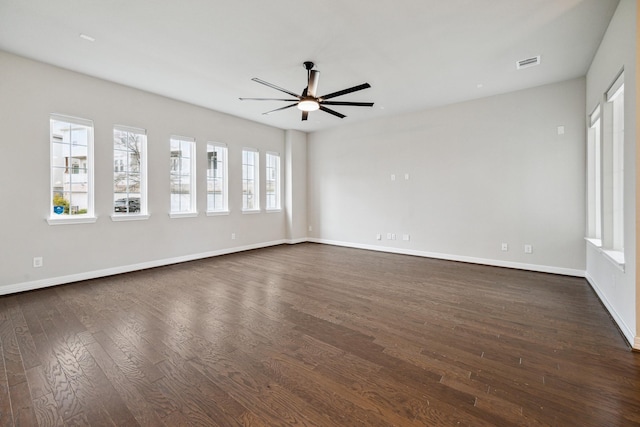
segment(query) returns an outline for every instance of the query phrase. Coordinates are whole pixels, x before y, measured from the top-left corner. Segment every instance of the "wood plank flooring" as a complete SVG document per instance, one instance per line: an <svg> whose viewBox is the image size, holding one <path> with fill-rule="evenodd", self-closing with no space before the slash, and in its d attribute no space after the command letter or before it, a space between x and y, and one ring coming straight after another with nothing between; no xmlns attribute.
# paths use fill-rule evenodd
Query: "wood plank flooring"
<svg viewBox="0 0 640 427"><path fill-rule="evenodd" d="M640 426L640 354L631 352L589 285L582 279L307 243L274 247L0 297L0 426L393 426Z"/></svg>

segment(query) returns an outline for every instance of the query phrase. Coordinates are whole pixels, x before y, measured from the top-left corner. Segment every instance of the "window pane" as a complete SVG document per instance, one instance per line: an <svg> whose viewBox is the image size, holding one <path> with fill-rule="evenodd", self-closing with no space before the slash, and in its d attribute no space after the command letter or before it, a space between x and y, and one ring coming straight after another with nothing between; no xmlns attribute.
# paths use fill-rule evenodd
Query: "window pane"
<svg viewBox="0 0 640 427"><path fill-rule="evenodd" d="M210 143L207 146L208 161L207 166L207 210L211 212L227 210L226 197L226 172L225 168L227 151L226 147Z"/></svg>
<svg viewBox="0 0 640 427"><path fill-rule="evenodd" d="M243 162L242 166L243 188L243 210L259 210L259 203L258 158L259 153L257 151L249 150L243 150Z"/></svg>
<svg viewBox="0 0 640 427"><path fill-rule="evenodd" d="M267 167L265 172L266 178L266 197L267 209L280 209L280 173L279 162L280 160L279 155L272 153L267 153L266 158Z"/></svg>
<svg viewBox="0 0 640 427"><path fill-rule="evenodd" d="M195 212L195 142L190 140L182 140L175 137L171 139L171 162L170 166L171 212Z"/></svg>
<svg viewBox="0 0 640 427"><path fill-rule="evenodd" d="M118 214L135 213L146 213L146 200L144 164L145 160L146 136L146 131L131 129L131 131L114 128L114 185L113 189L114 195L114 205L113 211Z"/></svg>
<svg viewBox="0 0 640 427"><path fill-rule="evenodd" d="M89 155L92 144L92 125L80 123L91 123L83 119L65 118L53 114L50 118L51 134L51 158L50 162L51 178L51 201L52 207L51 218L67 215L78 215L93 214L92 209L93 191L90 179L90 172L91 160Z"/></svg>

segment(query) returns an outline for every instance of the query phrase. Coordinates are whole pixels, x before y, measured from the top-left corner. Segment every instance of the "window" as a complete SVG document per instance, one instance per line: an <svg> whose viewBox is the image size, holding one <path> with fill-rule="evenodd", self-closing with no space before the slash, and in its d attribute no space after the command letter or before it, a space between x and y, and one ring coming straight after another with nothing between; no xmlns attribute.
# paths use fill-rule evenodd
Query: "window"
<svg viewBox="0 0 640 427"><path fill-rule="evenodd" d="M622 73L607 93L607 102L610 106L611 118L609 138L611 145L611 174L612 196L611 217L612 231L611 248L616 251L624 251L624 227L623 223L624 217L624 108L624 76Z"/></svg>
<svg viewBox="0 0 640 427"><path fill-rule="evenodd" d="M218 143L207 143L207 213L228 213L227 171L227 149L226 145Z"/></svg>
<svg viewBox="0 0 640 427"><path fill-rule="evenodd" d="M259 202L259 154L257 150L249 148L245 148L242 152L242 211L259 211L260 207Z"/></svg>
<svg viewBox="0 0 640 427"><path fill-rule="evenodd" d="M94 222L93 165L93 122L89 120L52 114L50 118L50 150L51 158L50 165L51 169L50 214L48 220L50 224L85 222Z"/></svg>
<svg viewBox="0 0 640 427"><path fill-rule="evenodd" d="M280 195L280 157L278 153L272 153L268 152L266 155L266 164L265 168L266 174L266 210L278 210L281 208Z"/></svg>
<svg viewBox="0 0 640 427"><path fill-rule="evenodd" d="M587 234L589 238L595 240L594 244L601 245L600 240L602 236L602 192L601 185L602 179L601 172L602 168L601 159L602 150L601 145L601 130L600 109L599 105L592 113L589 118L590 126L588 132L588 147L587 151L588 161L588 232Z"/></svg>
<svg viewBox="0 0 640 427"><path fill-rule="evenodd" d="M142 129L131 128L122 126L115 126L113 131L114 139L114 171L113 188L114 198L113 211L115 216L145 216L147 212L146 187L146 131Z"/></svg>
<svg viewBox="0 0 640 427"><path fill-rule="evenodd" d="M193 138L173 136L170 141L171 158L170 165L171 204L170 213L171 217L192 216L197 215L196 206L195 167L195 141Z"/></svg>

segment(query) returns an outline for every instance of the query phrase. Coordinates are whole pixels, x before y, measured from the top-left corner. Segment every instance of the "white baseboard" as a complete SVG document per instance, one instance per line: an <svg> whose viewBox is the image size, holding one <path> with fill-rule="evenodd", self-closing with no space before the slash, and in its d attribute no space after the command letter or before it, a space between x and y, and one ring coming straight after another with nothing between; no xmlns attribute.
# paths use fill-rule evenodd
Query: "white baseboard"
<svg viewBox="0 0 640 427"><path fill-rule="evenodd" d="M567 268L532 264L521 263L490 259L447 254L388 247L353 243L313 238L308 239L308 241L318 243L362 249L393 253L416 256L446 260L501 267L563 275L585 278L586 273L584 270L571 269Z"/></svg>
<svg viewBox="0 0 640 427"><path fill-rule="evenodd" d="M636 337L632 331L632 329L627 326L622 317L617 312L611 303L610 303L593 278L586 274L585 277L593 290L594 290L605 307L610 314L625 338L631 347L636 350L640 350L640 337Z"/></svg>
<svg viewBox="0 0 640 427"><path fill-rule="evenodd" d="M288 239L286 242L286 243L291 244L297 244L307 242L309 241L309 239L305 237L306 238L292 239Z"/></svg>
<svg viewBox="0 0 640 427"><path fill-rule="evenodd" d="M218 250L201 253L134 264L74 274L8 285L0 286L0 295L4 295L38 289L69 283L136 271L196 260L250 250L279 245L292 242L288 240L278 240L276 241L266 242L249 245Z"/></svg>

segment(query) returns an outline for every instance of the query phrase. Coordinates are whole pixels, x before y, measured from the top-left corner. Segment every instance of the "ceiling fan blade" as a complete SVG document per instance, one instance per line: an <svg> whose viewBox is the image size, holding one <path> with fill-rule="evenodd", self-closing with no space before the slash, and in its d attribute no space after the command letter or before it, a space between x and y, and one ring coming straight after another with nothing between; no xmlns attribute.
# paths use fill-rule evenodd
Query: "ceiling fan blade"
<svg viewBox="0 0 640 427"><path fill-rule="evenodd" d="M296 99L287 99L267 98L242 98L241 96L240 100L249 100L268 101L284 101L297 102L300 100Z"/></svg>
<svg viewBox="0 0 640 427"><path fill-rule="evenodd" d="M325 107L321 105L320 105L319 109L323 111L333 115L342 119L343 118L347 117L346 116L338 112Z"/></svg>
<svg viewBox="0 0 640 427"><path fill-rule="evenodd" d="M308 118L308 116L309 112L307 111L302 111L302 121L306 121Z"/></svg>
<svg viewBox="0 0 640 427"><path fill-rule="evenodd" d="M332 98L350 93L369 88L372 87L367 83L366 83L346 89L318 97L320 101Z"/></svg>
<svg viewBox="0 0 640 427"><path fill-rule="evenodd" d="M300 98L300 95L294 93L286 89L282 88L258 78L252 78L251 80L264 85L288 94L294 97L299 98Z"/></svg>
<svg viewBox="0 0 640 427"><path fill-rule="evenodd" d="M270 113L286 109L293 107L297 105L297 103L294 103L283 107L272 110L262 113L264 115L270 114Z"/></svg>
<svg viewBox="0 0 640 427"><path fill-rule="evenodd" d="M320 103L323 105L334 105L355 106L364 106L371 107L375 104L372 102L349 102L329 101L321 101Z"/></svg>
<svg viewBox="0 0 640 427"><path fill-rule="evenodd" d="M310 70L309 80L308 85L307 91L307 95L312 97L316 97L316 93L319 80L319 71L315 70Z"/></svg>

